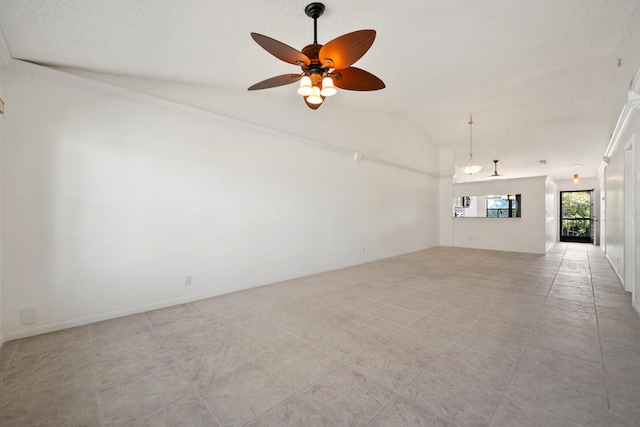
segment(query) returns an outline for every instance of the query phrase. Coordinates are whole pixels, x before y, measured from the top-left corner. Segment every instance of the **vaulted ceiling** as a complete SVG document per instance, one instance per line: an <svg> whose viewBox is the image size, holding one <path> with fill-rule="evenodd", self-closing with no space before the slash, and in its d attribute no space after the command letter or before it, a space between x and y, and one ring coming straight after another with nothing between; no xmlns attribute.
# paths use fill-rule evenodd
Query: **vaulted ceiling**
<svg viewBox="0 0 640 427"><path fill-rule="evenodd" d="M557 179L571 178L574 164L579 164L581 176L595 175L632 81L640 65L640 3L636 0L494 0L483 2L469 0L341 1L325 0L326 10L318 22L318 41L322 44L340 35L360 29L375 29L378 37L369 52L355 65L379 76L386 84L386 90L365 93L341 91L320 108L345 107L402 114L415 122L434 145L453 148L456 166L463 166L468 156L469 130L467 122L470 112L474 115L474 160L486 168L477 175L484 179L493 169L492 159L500 159L499 172L509 176L550 175ZM44 1L0 0L0 25L12 57L55 67L208 86L241 93L254 83L278 74L295 73L300 69L270 56L249 37L250 32L262 33L299 49L313 42L313 21L303 13L308 0L235 1L195 0L178 1L166 0L50 0ZM259 95L277 98L299 98L293 85L266 90Z"/></svg>

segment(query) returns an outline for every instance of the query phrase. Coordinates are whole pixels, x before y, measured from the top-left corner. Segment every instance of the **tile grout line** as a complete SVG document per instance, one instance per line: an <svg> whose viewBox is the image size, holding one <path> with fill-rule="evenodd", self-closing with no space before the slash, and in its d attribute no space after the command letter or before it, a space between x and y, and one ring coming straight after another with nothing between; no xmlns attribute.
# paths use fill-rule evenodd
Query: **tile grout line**
<svg viewBox="0 0 640 427"><path fill-rule="evenodd" d="M291 387L265 366L261 360L256 360L248 366L236 372L222 378L205 388L213 387L230 379L234 376L246 371L258 365L274 376L277 380L288 388ZM192 383L186 375L182 366L171 351L167 350L182 375L192 388L208 412L219 426L223 425L209 409L200 393L201 390ZM244 425L248 424L295 396L299 396L299 392L294 391L290 396L270 407L255 417L248 421ZM299 337L276 324L273 326L294 337L301 341L288 350L291 350L305 344L311 346L311 344ZM163 347L167 348L164 341L156 331L145 313L145 317L155 335L161 340ZM190 306L191 310L204 318L204 314L195 308ZM314 405L304 399L303 400L308 403L329 419L331 419ZM304 312L310 315L315 315L314 313L301 309ZM326 374L327 375L337 369L340 365ZM153 412L161 408L156 408ZM321 378L325 376L324 374Z"/></svg>
<svg viewBox="0 0 640 427"><path fill-rule="evenodd" d="M511 399L513 397L507 396L507 390L518 370L532 339L534 330L539 320L552 288L555 280L565 258L568 247L567 245L564 250L563 255L559 263L554 276L551 281L551 285L545 296L544 301L538 312L534 322L533 323L526 342L515 364L515 368L511 374L507 382L503 392L500 393L501 397L493 412L489 421L489 426L493 422L496 412L502 401L505 398ZM562 418L536 407L536 408L555 417Z"/></svg>
<svg viewBox="0 0 640 427"><path fill-rule="evenodd" d="M609 421L609 425L613 425L613 417L609 391L609 387L607 379L605 363L604 351L602 342L599 317L598 312L598 305L596 302L596 298L592 272L591 265L591 257L588 250L587 253L587 258L589 266L589 271L591 286L592 295L594 300L594 308L596 316L596 323L598 334L598 343L600 348L602 372L604 381L608 413Z"/></svg>
<svg viewBox="0 0 640 427"><path fill-rule="evenodd" d="M567 422L576 426L580 425L575 422L575 421L548 411L544 409L538 407L526 402L521 401L520 399L509 396L504 396L510 399L514 400L526 406L542 412L551 416ZM562 260L558 265L558 270L557 268L556 277L563 263L564 262L566 251L570 248L567 246L563 255ZM549 296L545 297L545 306L546 304L546 300ZM555 275L553 281L555 283ZM550 289L553 288L553 283ZM526 346L530 345L528 342ZM595 309L595 302L594 307ZM543 307L544 310L544 304Z"/></svg>
<svg viewBox="0 0 640 427"><path fill-rule="evenodd" d="M315 339L331 332L324 332L320 335L308 340L303 340L280 326L285 323L280 320L288 316L280 315L271 315L266 311L275 310L269 304L265 305L258 302L258 304L248 304L242 307L242 304L237 304L250 314L255 310L254 317L250 318L256 321L246 322L241 322L237 320L224 320L228 317L221 311L222 317L216 315L215 319L221 318L221 324L233 323L237 327L231 328L219 328L218 322L209 318L210 311L199 311L196 307L189 303L184 305L192 312L197 314L198 320L203 321L201 327L211 329L211 334L205 336L211 337L211 341L204 339L204 334L201 338L198 334L196 338L200 337L197 342L193 341L193 346L204 354L209 354L213 352L215 348L222 347L217 344L217 333L233 332L226 341L232 341L244 349L250 350L249 357L250 365L245 367L234 373L226 376L210 384L206 382L194 380L193 382L188 379L190 378L189 371L185 366L189 368L188 363L183 366L180 360L181 348L188 348L190 351L192 347L190 342L186 347L183 345L175 345L179 342L173 342L171 336L166 334L168 330L164 330L166 326L172 326L169 324L165 324L165 320L172 324L174 320L181 321L182 312L176 313L171 312L165 313L160 313L158 318L151 312L142 313L144 316L138 324L143 328L146 324L150 329L151 334L148 337L155 337L159 345L158 352L163 351L170 359L164 361L163 366L169 363L173 362L173 366L178 369L180 375L174 384L182 384L180 377L192 387L183 389L184 395L170 402L150 410L145 411L142 415L135 416L135 420L129 422L141 421L150 414L158 412L182 399L197 396L199 400L194 399L193 402L200 402L205 408L207 412L202 412L203 419L211 416L215 423L222 426L218 421L205 402L197 386L199 383L208 384L206 387L202 387L202 391L205 392L211 387L213 387L217 384L228 381L236 374L247 371L253 367L259 366L275 378L279 381L272 383L276 385L280 383L285 384L286 388L292 392L285 393L284 389L282 394L288 394L290 395L274 405L269 403L267 406L272 406L259 414L254 418L247 422L250 423L261 417L268 412L271 411L289 400L299 398L298 405L295 404L289 408L295 411L297 406L303 407L302 402L309 405L309 409L313 408L315 411L330 420L334 419L326 414L334 414L338 420L342 418L342 412L334 412L330 406L325 405L324 400L317 400L317 404L311 403L315 400L306 400L309 399L316 399L309 389L315 385L318 387L324 387L323 380L328 384L335 382L336 376L343 377L338 370L343 369L351 371L366 378L373 383L377 384L381 387L383 387L389 391L388 397L389 399L387 403L383 405L382 404L378 410L375 402L371 402L367 407L371 414L371 418L364 423L369 426L376 421L385 419L390 413L388 408L398 402L399 406L399 399L405 399L420 408L439 419L446 420L454 424L463 423L464 420L445 411L441 412L436 412L418 402L428 403L422 395L416 395L416 400L412 399L410 395L404 396L401 393L406 393L408 388L413 384L423 384L416 379L422 375L433 376L434 374L429 372L430 366L432 370L438 361L442 357L445 352L449 351L455 344L471 350L475 353L481 354L498 359L504 360L498 357L493 356L483 351L477 350L472 347L468 347L458 342L458 340L465 341L461 338L465 333L469 332L473 326L477 324L478 320L483 316L490 313L491 307L498 307L499 301L505 303L509 301L509 298L524 298L521 300L512 300L522 302L522 309L515 310L516 315L523 312L529 312L529 302L534 309L530 312L534 313L531 319L531 328L526 336L523 333L524 342L520 342L522 349L519 354L514 351L515 361L513 370L509 375L502 392L498 391L500 387L496 388L486 381L479 377L475 371L469 373L466 369L460 370L453 366L449 366L446 368L440 368L444 371L460 379L464 379L470 383L479 385L486 390L485 398L489 396L488 392L494 390L498 395L496 401L496 405L491 414L485 410L487 418L490 414L489 422L497 422L497 411L501 404L506 402L511 399L526 408L531 408L536 411L540 412L540 416L547 416L543 414L546 414L555 418L553 419L563 420L569 423L574 423L571 419L563 418L566 416L571 416L576 414L566 414L562 416L557 415L545 409L542 409L537 406L539 403L532 404L520 400L520 398L511 397L506 393L510 385L513 381L520 366L523 362L526 356L527 349L540 348L544 349L545 342L539 342L538 339L544 336L538 335L539 331L536 331L536 327L541 328L545 326L545 320L553 320L546 315L554 313L545 313L545 308L551 310L554 306L556 295L552 296L554 286L558 287L561 283L555 284L555 280L561 281L559 276L565 277L568 273L570 275L574 272L582 275L585 267L584 263L585 259L583 257L575 247L571 247L565 246L564 251L561 257L557 257L554 252L553 259L547 264L542 264L534 260L526 261L528 258L522 258L522 262L518 260L521 258L513 258L513 262L518 265L518 269L524 273L528 269L537 271L539 265L542 269L540 278L546 280L550 280L551 282L546 291L546 295L538 294L530 294L526 292L522 292L523 289L534 289L534 287L540 291L544 290L544 286L538 286L544 284L542 280L536 285L531 281L533 285L531 288L524 286L530 282L523 280L518 283L514 282L509 285L508 274L514 273L505 273L503 277L505 285L501 284L495 289L497 295L500 295L500 300L493 301L484 309L482 313L477 313L469 311L469 313L473 313L476 317L469 325L466 325L468 319L463 316L459 321L466 321L463 323L453 322L430 315L429 312L438 307L443 307L448 308L447 301L453 300L471 289L475 289L478 293L478 298L480 298L480 292L484 290L488 292L493 289L490 283L478 282L474 288L458 288L454 294L448 295L448 299L434 305L431 309L426 312L421 312L394 305L393 303L418 292L427 290L428 289L411 288L415 291L408 295L403 293L397 294L397 298L390 302L372 300L380 303L382 305L378 308L391 307L409 311L418 316L417 318L405 323L393 322L368 312L361 311L348 307L344 306L336 300L330 303L354 311L354 313L358 313L358 317L367 315L371 320L376 319L381 319L396 326L391 332L377 335L382 338L376 340L370 339L371 344L357 353L358 345L349 346L349 350L354 347L355 351L348 359L343 360L334 358L331 353L326 353L314 344L311 344ZM462 326L461 332L456 335L451 333L452 339L447 338L441 347L437 344L437 349L442 348L442 351L436 353L435 357L430 356L431 352L427 349L427 355L424 359L418 356L425 353L421 351L416 352L411 350L415 347L411 343L415 341L411 340L406 341L408 344L406 351L409 356L426 362L424 368L414 365L418 372L412 380L410 375L403 375L404 379L402 383L409 379L406 386L396 387L392 388L384 385L380 382L357 368L346 365L352 363L364 353L373 347L381 345L395 335L402 331L408 331L422 333L430 336L437 337L438 331L434 334L423 332L417 327L411 327L415 322L423 317L430 318L444 322ZM269 360L261 355L272 353L271 357L278 358L284 351L288 351L302 345L303 343L315 349L324 354L328 357L337 361L336 366L325 373L311 383L300 388L300 390L296 391L289 387L280 377L276 375L263 364ZM103 407L101 399L101 391L100 382L103 374L105 375L104 379L107 379L106 372L106 368L111 368L102 362L102 356L99 351L102 343L102 330L97 327L93 327L87 324L86 329L89 341L91 352L91 362L93 365L93 380L89 379L90 382L95 382L96 388L95 387L98 406L98 419L96 420L101 426L106 425L109 417L103 415ZM604 306L598 307L603 310L597 310L595 303L596 287L601 291L603 284L599 279L594 279L593 274L593 268L599 269L599 264L595 262L597 258L597 252L590 253L588 250L586 256L587 265L589 269L591 289L591 296L594 300L594 305L596 325L598 333L598 339L600 347L600 355L601 355L603 375L606 373L604 355L603 338L606 343L606 322L607 318L605 315L609 312L603 312ZM8 361L2 377L0 379L0 391L7 383L7 374L12 366L22 360L23 355L31 348L31 342L19 340L15 346L8 353ZM332 288L337 291L335 288L332 277L327 277L326 281L317 281L318 289L318 293L322 289L323 295L315 295L309 292L305 291L306 295L311 296L313 295L319 298L324 298L331 293L327 292ZM283 304L290 306L299 310L306 316L311 316L318 319L324 319L333 324L335 328L332 330L340 329L344 329L339 322L330 320L330 317L321 316L311 312L307 309L303 309L283 302ZM608 386L613 387L613 383L607 384L607 379L605 375L604 381L608 412L609 425L613 424L614 415L612 407L612 403L616 403L616 400L610 400ZM283 335L279 332L275 335L276 341L273 334L265 334L265 338L268 338L268 342L273 342L275 345L268 347L262 342L266 340L261 339L259 334L262 334L268 331L271 332L272 327L284 333ZM496 334L475 329L475 331L481 332L490 336L495 336L510 342L519 342ZM447 260L443 260L448 264L444 268L438 271L449 272L446 274L455 275L454 271ZM545 265L556 266L552 267L555 271L553 278L546 278L548 271ZM466 277L461 280L464 281L475 282L476 279L481 279L490 275L490 271L479 278ZM284 334L296 337L298 340L295 345L282 345L293 341L286 338ZM372 321L370 325L371 329L366 330L374 333L380 330L376 327L378 323ZM404 319L403 312L394 313L390 311L387 315L393 318L396 313L400 319ZM418 271L417 266L406 264L407 271ZM398 285L397 291L406 292L398 286L402 285L398 282L389 282L389 286ZM446 278L434 278L432 277L428 280L433 280L433 284L440 283L441 280L446 280ZM443 417L440 413L450 416L458 420L455 423ZM488 351L492 351L494 346L499 351L499 343L497 346L492 344L492 347L480 347ZM110 347L119 345L118 341L114 339L111 343L105 343ZM341 319L343 315L342 311L337 311L334 319ZM135 349L143 350L145 349L138 342L134 343ZM108 415L109 403L106 399L103 401ZM355 285L347 281L344 285L345 289ZM273 299L270 295L260 293L259 298L266 297ZM129 397L128 393L120 393L119 396L125 398ZM356 336L363 336L357 332L349 331L349 334L353 334ZM596 364L594 373L597 378L599 369ZM414 257L416 263L429 260L426 259L422 260ZM145 374L136 373L133 377L134 380L140 376ZM185 332L179 332L180 336L189 333L185 327ZM473 265L482 265L482 260L480 259ZM250 331L251 333L235 331L239 328L245 331ZM537 311L535 308L538 303L537 301L542 301ZM451 307L455 309L467 312L467 310L456 307ZM440 399L447 396L438 394L436 398ZM394 267L401 264L395 264L389 263L388 265ZM325 377L334 374L330 381ZM421 274L413 273L411 277L416 277ZM304 304L311 309L314 309L312 305ZM446 290L446 287L438 288L438 294L441 289ZM307 399L302 397L302 393L306 393ZM603 331L600 330L600 320L602 323ZM188 390L191 389L195 392L195 396ZM212 408L217 411L218 407L212 405ZM244 415L252 415L248 410ZM260 321L265 322L262 328L260 324ZM527 300L527 295L531 296L531 300ZM186 410L183 404L179 408ZM283 315L290 312L283 310ZM101 362L100 367L96 362L100 360ZM381 377L376 374L378 378L387 378L387 376ZM332 397L341 396L334 393ZM273 300L280 302L279 297ZM562 372L557 373L563 378ZM383 332L388 328L382 327ZM386 297L382 293L378 296ZM605 417L599 419L604 422ZM326 311L325 314L328 314L332 311ZM161 335L160 332L165 332L165 335ZM154 325L159 327L156 331ZM395 385L395 380L390 383ZM394 407L390 412L395 412ZM359 340L357 344L363 344ZM153 347L149 351L154 352ZM499 356L499 353L495 352L493 353ZM536 341L532 340L535 335ZM401 390L396 393L395 389ZM380 399L378 402L387 400ZM360 420L365 421L368 417ZM175 329L182 331L182 328ZM429 348L434 347L433 343ZM384 379L385 382L390 382L386 379ZM348 412L354 415L355 412ZM405 359L404 354L401 359ZM469 378L474 378L473 382ZM440 313L446 316L446 313ZM468 344L474 344L469 341ZM139 352L136 350L136 356ZM453 371L461 372L459 374ZM605 316L600 318L599 315ZM517 346L512 349L516 350ZM285 294L281 297L285 298ZM467 306L473 308L475 306ZM206 344L206 348L202 347ZM162 359L166 359L163 355ZM511 355L508 359L512 359ZM479 365L486 367L487 365ZM366 388L361 389L366 391ZM108 396L103 396L104 399ZM386 290L386 288L379 290ZM611 388L612 391L616 389ZM128 328L125 332L129 331ZM499 380L502 381L500 376ZM106 358L108 355L104 355ZM199 365L197 371L199 371ZM418 284L417 280L415 283ZM296 314L292 312L291 314Z"/></svg>
<svg viewBox="0 0 640 427"><path fill-rule="evenodd" d="M392 402L397 398L400 394L370 377L356 368L350 367L347 363L353 361L361 354L373 347L381 343L394 333L402 329L408 325L401 325L373 315L369 312L363 312L359 310L351 309L360 313L358 317L365 315L369 315L400 326L379 340L370 339L373 343L352 357L344 361L336 359L326 353L312 343L316 339L331 332L327 332L307 341L299 337L278 325L276 327L293 336L303 341L292 348L295 348L305 344L332 358L338 362L337 366L320 377L299 391L295 391L292 395L268 409L244 425L250 423L271 410L295 396L297 396L302 400L311 406L328 419L335 421L335 419L327 414L311 402L304 398L301 394L302 391L307 389L319 381L342 367L348 370L353 370L391 391L395 394L388 404L378 411L367 424L369 424ZM324 317L288 303L279 301L314 316L328 320ZM270 373L282 383L289 387L288 385L273 372L266 367L261 361L257 363ZM346 329L336 322L330 322L341 329L359 336L365 337L355 332ZM306 294L316 297L325 298L324 296L308 293ZM376 300L372 301L380 302L383 306L391 304ZM349 286L354 286L355 284L349 284ZM362 282L356 283L361 285ZM401 295L398 299L402 299ZM344 307L340 304L335 304Z"/></svg>
<svg viewBox="0 0 640 427"><path fill-rule="evenodd" d="M401 393L408 389L414 381L432 365L438 357L426 365L400 392L397 392L396 397L389 402L385 407L378 412L371 422L381 413L394 401L399 397L403 395ZM483 314L478 314L478 318L468 326L461 325L455 322L452 322L448 320L440 319L434 316L433 317L439 320L444 320L444 321L459 325L464 327L465 329L456 336L443 350L441 354L444 354L451 347L456 343L457 339L470 329L480 317ZM409 396L403 396L413 403L439 418L443 419L448 422L455 424L453 421L442 417L439 415L434 413L430 410L424 407ZM433 309L439 306L443 306L447 307L444 302L456 297L460 292L471 289L470 288L466 288L461 291L456 292L456 294L446 296L450 297L446 300L436 305ZM460 375L444 368L442 369L448 372L453 375L463 379L468 380L467 378ZM411 324L415 322L418 319L413 319L415 320L407 324L402 326L399 330L406 328ZM422 313L422 315L418 318L426 316L429 313ZM494 300L489 306L496 303ZM556 271L556 275L560 265L558 263L558 268ZM485 276L490 273L486 273L483 277L482 275L481 278L485 277ZM479 384L477 384L484 388L488 388L484 386ZM480 354L486 354L483 352L478 351ZM524 348L521 355L524 354ZM491 420L493 417L493 412L492 414ZM476 312L472 314L477 314ZM498 335L490 334L496 336ZM478 350L470 349L476 351ZM503 337L497 336L503 338ZM515 374L515 368L514 371ZM495 408L494 411L495 414ZM548 294L549 290L547 293ZM462 310L465 311L467 310ZM504 338L507 339L509 338ZM525 347L526 349L526 344ZM502 394L504 393L499 393ZM499 401L498 404L499 406ZM496 408L497 410L497 405Z"/></svg>
<svg viewBox="0 0 640 427"><path fill-rule="evenodd" d="M283 403L286 402L294 397L298 397L305 402L310 405L329 420L335 421L332 417L328 416L321 408L319 408L311 402L304 398L300 393L310 387L317 382L323 378L329 375L338 369L339 369L342 363L338 363L338 366L326 373L316 380L310 384L297 391L293 391L292 395L289 396L282 401L274 405L247 422L243 425L249 424ZM291 389L290 386L281 379L275 373L270 370L260 362L257 362L260 366L272 375L281 383L285 385L286 387Z"/></svg>
<svg viewBox="0 0 640 427"><path fill-rule="evenodd" d="M343 368L353 370L375 382L385 388L393 392L395 395L388 403L378 410L372 418L367 423L367 425L371 424L380 413L381 413L402 394L384 385L378 381L374 379L369 377L363 372L356 368L354 368L347 364L348 363L356 359L360 355L371 348L375 346L380 344L392 335L397 332L401 330L406 328L410 330L412 329L407 327L416 320L422 317L424 317L425 313L421 313L410 310L408 310L420 315L419 317L408 323L403 325L395 322L390 321L381 317L373 315L372 312L363 312L359 310L351 309L361 313L358 317L362 317L364 315L369 315L379 319L381 319L391 323L394 323L400 327L391 332L387 334L382 338L378 340L373 340L372 338L373 343L352 357L344 361L340 361L338 366L307 386L303 390L308 388L319 381L323 378L329 375L334 372L342 366ZM392 304L394 302L414 294L425 289L421 289L411 288L416 290L408 295L399 295L397 299L392 302L387 302L371 299L382 304L382 306L374 311L374 312L381 308L385 306L399 307ZM333 419L330 417L302 396L299 391L294 394L318 410L329 419ZM303 342L322 352L320 353L327 354L312 344L311 343L312 340L308 342L306 341ZM350 287L355 285L362 284L371 279L371 278L355 283L349 284ZM437 304L432 308L436 308L438 306L443 305L444 301ZM340 324L333 322L338 328L344 329ZM309 314L318 315L307 310L302 310ZM428 367L428 365L416 375L416 379L422 372L422 371ZM320 296L313 294L308 294L318 297L324 298L324 296ZM355 332L346 330L357 335L362 336ZM279 379L277 376L266 368L266 369ZM448 295L447 295L449 300L453 296ZM389 282L389 285L391 285L396 282ZM291 304L289 305L299 309L301 308L296 307ZM265 413L272 409L271 407L269 410L265 411ZM290 396L287 400L291 398ZM325 317L319 316L323 318ZM399 308L404 309L400 307Z"/></svg>
<svg viewBox="0 0 640 427"><path fill-rule="evenodd" d="M146 312L142 313L154 336L158 339L162 346L162 347L171 358L176 368L185 380L194 391L206 410L211 416L218 426L223 426L209 409L199 391L186 375L182 366L171 351L167 347L164 339L155 329ZM136 420L153 413L174 403L186 397L185 396L154 409L144 414ZM192 311L197 312L194 307L187 305Z"/></svg>
<svg viewBox="0 0 640 427"><path fill-rule="evenodd" d="M92 361L95 385L95 394L98 405L98 419L100 426L104 426L105 424L103 413L102 402L100 396L100 388L98 376L98 371L96 362L95 358L95 354L93 340L93 335L91 325L87 325L88 330Z"/></svg>
<svg viewBox="0 0 640 427"><path fill-rule="evenodd" d="M419 407L424 409L429 412L441 418L450 423L455 424L452 420L447 419L437 414L434 414L429 408L424 408L422 404L418 403L409 396L402 395L402 393L408 389L420 375L421 375L436 361L439 356L430 362L416 374L412 380L398 392L396 393L396 397L389 402L385 407L378 412L372 420L376 418L382 411L400 396L404 397ZM441 354L444 354L455 342L458 338L468 330L470 326L465 328L463 331L456 335L454 339L444 348ZM410 324L405 325L402 329L406 327L413 322L408 323ZM451 373L459 377L461 377L457 374Z"/></svg>
<svg viewBox="0 0 640 427"><path fill-rule="evenodd" d="M1 378L0 379L0 390L1 390L4 383L5 378L9 370L10 369L16 354L20 346L22 340L18 340L16 346L15 344L15 348L11 351L11 354L9 358L9 362L7 363L7 367L5 368ZM6 345L6 343L3 344Z"/></svg>

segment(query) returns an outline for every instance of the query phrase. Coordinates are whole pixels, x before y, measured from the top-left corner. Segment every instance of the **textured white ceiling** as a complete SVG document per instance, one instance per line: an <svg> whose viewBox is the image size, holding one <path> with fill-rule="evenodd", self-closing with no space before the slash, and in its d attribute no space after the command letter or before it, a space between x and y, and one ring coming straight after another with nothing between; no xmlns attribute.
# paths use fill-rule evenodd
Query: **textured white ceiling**
<svg viewBox="0 0 640 427"><path fill-rule="evenodd" d="M468 144L468 114L474 113L474 159L490 174L493 159L500 159L499 170L509 176L550 175L557 179L569 178L577 162L582 176L594 176L625 98L628 85L640 65L640 4L639 0L494 0L483 2L469 0L327 1L325 14L319 19L318 41L322 44L340 35L359 29L377 29L377 38L372 48L356 65L379 76L388 86L383 91L364 93L342 91L331 99L331 104L405 114L415 122L434 145L454 147L456 164L463 165ZM303 13L309 1L289 0L252 1L176 0L0 0L0 25L13 58L65 68L211 86L233 91L245 91L250 85L273 75L299 72L297 67L281 62L264 51L249 37L251 31L267 35L299 49L313 41L313 21ZM294 86L268 90L271 97L296 96ZM547 160L547 166L539 165L541 159Z"/></svg>

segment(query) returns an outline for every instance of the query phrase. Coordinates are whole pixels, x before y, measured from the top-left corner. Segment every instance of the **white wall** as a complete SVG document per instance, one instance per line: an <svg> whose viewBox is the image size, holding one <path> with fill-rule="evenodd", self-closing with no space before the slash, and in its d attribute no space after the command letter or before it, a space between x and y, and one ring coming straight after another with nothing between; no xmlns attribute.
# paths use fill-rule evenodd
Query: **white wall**
<svg viewBox="0 0 640 427"><path fill-rule="evenodd" d="M559 198L558 191L558 185L550 178L548 176L545 180L545 251L548 252L559 239L558 231L559 229L559 211L558 202Z"/></svg>
<svg viewBox="0 0 640 427"><path fill-rule="evenodd" d="M638 209L640 206L640 146L637 145L640 138L640 112L635 108L635 115L633 125L633 130L634 134L639 136L635 138L634 159L634 193L633 214L634 228L635 232L632 239L635 250L634 258L634 276L635 280L632 292L632 304L636 311L640 314L640 219L638 216Z"/></svg>
<svg viewBox="0 0 640 427"><path fill-rule="evenodd" d="M634 188L635 150L636 144L634 134L631 134L630 138L624 145L623 155L624 157L624 250L624 287L626 291L631 292L633 291L635 276L634 272L635 268L634 261L635 254L634 241L635 229L634 231L636 213L634 195L635 190Z"/></svg>
<svg viewBox="0 0 640 427"><path fill-rule="evenodd" d="M296 96L293 86L285 86L264 91L248 91L238 92L209 87L149 80L71 70L64 71L160 98L224 116L257 124L264 128L284 130L289 134L363 153L369 158L400 163L406 166L437 173L438 156L433 154L433 146L417 125L403 114L388 114L369 110L344 108L338 105L339 97L362 96L366 97L368 93L358 93L342 91L315 111L306 107L301 96Z"/></svg>
<svg viewBox="0 0 640 427"><path fill-rule="evenodd" d="M5 99L3 87L4 73L5 66L10 60L9 51L4 36L0 30L0 98ZM4 341L2 318L3 288L3 282L4 272L1 260L0 263L0 348ZM0 115L0 159L5 157L4 151L3 130L5 115ZM0 261L2 258L2 220L3 202L2 197L0 197ZM3 185L2 174L2 162L0 161L0 196ZM6 104L5 111L11 106L7 105Z"/></svg>
<svg viewBox="0 0 640 427"><path fill-rule="evenodd" d="M640 139L640 98L636 98L633 103L628 126L622 138L622 143L619 147L617 157L621 157L621 163L625 162L626 149L633 145L633 150L629 150L630 161L633 165L631 169L625 173L625 182L631 189L630 194L624 199L625 237L627 237L624 256L627 251L631 252L632 260L625 256L632 265L626 266L623 275L626 290L632 292L632 302L635 309L640 315L640 219L637 211L640 204L640 148L637 143Z"/></svg>
<svg viewBox="0 0 640 427"><path fill-rule="evenodd" d="M1 261L0 264L0 348L4 342L2 322L2 309L3 279L4 271ZM4 149L3 136L4 114L0 114L0 159L5 158ZM4 100L3 91L3 78L2 61L0 61L0 98ZM2 197L0 197L0 242L2 239L2 212L3 202ZM1 189L3 185L2 176L2 163L0 160L0 196L1 194ZM0 261L2 258L2 245L0 244ZM1 34L0 38L2 38Z"/></svg>
<svg viewBox="0 0 640 427"><path fill-rule="evenodd" d="M636 54L640 49L640 32L635 32L621 44L618 57L627 58L615 72L616 89L612 95L612 105L620 107L611 109L612 137L603 156L611 158L608 166L603 160L598 177L605 182L601 187L604 196L605 230L601 237L601 243L610 262L622 279L624 274L625 241L624 234L625 217L632 216L627 210L633 202L624 200L625 175L624 166L624 146L633 138L638 142L640 138L640 58ZM636 281L632 296L633 304L636 311L640 314L640 284L640 250L636 250L634 264ZM636 209L640 204L640 151L636 145L634 164L636 176L629 178L634 181L634 200ZM633 246L640 249L640 225L638 215L633 218L635 233L632 237ZM617 259L623 262L613 262Z"/></svg>
<svg viewBox="0 0 640 427"><path fill-rule="evenodd" d="M605 231L606 237L606 256L620 278L624 281L624 170L624 149L619 149L611 158L606 174L606 203L605 207L606 213Z"/></svg>
<svg viewBox="0 0 640 427"><path fill-rule="evenodd" d="M454 165L454 153L453 148L449 147L439 149L439 167L440 171L439 188L439 197L438 201L439 209L439 240L441 246L453 246L453 187Z"/></svg>
<svg viewBox="0 0 640 427"><path fill-rule="evenodd" d="M500 194L522 194L522 217L501 219L495 218L453 218L453 246L459 247L545 254L546 248L546 217L545 213L546 199L546 177L525 178L471 182L453 184L453 196Z"/></svg>
<svg viewBox="0 0 640 427"><path fill-rule="evenodd" d="M635 145L634 152L634 169L635 173L634 180L634 202L633 219L635 232L632 239L635 250L634 263L634 275L635 281L632 292L632 304L636 311L640 314L640 219L638 216L638 209L640 206L640 146ZM640 113L636 108L634 120L634 134L639 136L635 138L636 145L640 139Z"/></svg>
<svg viewBox="0 0 640 427"><path fill-rule="evenodd" d="M626 289L632 292L632 305L640 313L640 259L640 223L637 213L637 208L640 204L640 151L637 146L638 138L640 132L640 73L638 73L633 92L629 92L629 101L623 110L605 155L610 159L608 165L604 163L600 173L606 183L604 188L606 217L605 226L605 248L607 257L624 284ZM633 158L626 158L625 150L634 144ZM635 247L634 259L627 259L632 252L632 247Z"/></svg>
<svg viewBox="0 0 640 427"><path fill-rule="evenodd" d="M599 224L599 244L604 253L608 252L607 251L606 246L607 242L606 233L606 190L605 192L606 184L606 169L603 169L601 174L598 177L598 188L600 189L599 204L598 216Z"/></svg>
<svg viewBox="0 0 640 427"><path fill-rule="evenodd" d="M309 139L289 132L251 124L53 71L19 65L4 73L4 99L12 107L4 122L2 166L2 265L4 271L2 317L5 338L11 339L191 300L430 247L438 244L438 180L436 171L427 169L432 160L402 166L403 159L420 154L437 160L437 151L394 117L376 120L380 126L396 123L391 141L388 132L368 132L361 124L366 118L347 114L331 122L335 133L362 136L354 144L366 148L362 141L370 140L373 146L394 145L397 155L370 161L385 154L381 149L356 164L349 153L317 131ZM37 322L21 325L20 314L35 311ZM184 287L185 276L192 276L192 286ZM322 126L315 118L305 127ZM279 123L290 123L285 114ZM350 146L347 137L340 144Z"/></svg>

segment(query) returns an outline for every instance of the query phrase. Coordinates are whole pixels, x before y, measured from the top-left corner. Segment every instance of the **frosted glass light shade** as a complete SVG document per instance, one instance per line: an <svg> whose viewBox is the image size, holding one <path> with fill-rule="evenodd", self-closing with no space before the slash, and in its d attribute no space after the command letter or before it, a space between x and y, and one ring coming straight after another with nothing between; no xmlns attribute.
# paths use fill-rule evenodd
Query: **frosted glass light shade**
<svg viewBox="0 0 640 427"><path fill-rule="evenodd" d="M482 166L473 164L473 160L472 155L470 155L469 162L467 165L461 168L464 173L471 175L478 172L482 169Z"/></svg>
<svg viewBox="0 0 640 427"><path fill-rule="evenodd" d="M326 97L336 95L337 91L333 83L333 81L331 77L327 76L322 81L322 86L321 95Z"/></svg>
<svg viewBox="0 0 640 427"><path fill-rule="evenodd" d="M300 84L297 93L302 96L307 96L311 95L313 91L312 87L312 83L310 77L308 76L303 76L300 81Z"/></svg>
<svg viewBox="0 0 640 427"><path fill-rule="evenodd" d="M476 165L468 165L461 168L464 173L471 175L478 172L482 169L482 166Z"/></svg>
<svg viewBox="0 0 640 427"><path fill-rule="evenodd" d="M307 97L307 101L311 104L320 104L324 101L323 100L320 93L320 89L316 86L315 85L312 89L312 94Z"/></svg>

